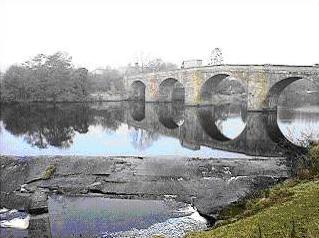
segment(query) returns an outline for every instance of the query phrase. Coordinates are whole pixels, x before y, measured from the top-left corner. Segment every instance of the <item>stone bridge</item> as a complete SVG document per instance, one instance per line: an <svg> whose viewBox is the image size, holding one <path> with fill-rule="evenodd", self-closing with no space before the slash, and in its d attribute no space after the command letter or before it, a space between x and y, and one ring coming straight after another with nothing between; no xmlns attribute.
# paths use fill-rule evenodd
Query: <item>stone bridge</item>
<svg viewBox="0 0 319 238"><path fill-rule="evenodd" d="M183 100L186 105L207 105L214 104L214 97L217 93L218 87L223 80L234 80L241 84L246 93L242 94L247 98L248 107L248 111L276 110L279 97L284 88L290 84L300 79L307 79L319 86L319 67L315 66L286 66L264 65L219 65L217 66L209 66L193 68L181 69L173 71L151 73L125 76L125 86L131 100L145 100L146 102Z"/></svg>
<svg viewBox="0 0 319 238"><path fill-rule="evenodd" d="M128 111L126 109L125 123L138 129L171 137L178 138L182 146L194 150L199 150L201 146L232 152L243 153L254 156L282 156L288 151L298 151L302 152L304 149L291 143L282 133L278 127L277 118L277 113L268 112L268 113L249 112L244 108L228 104L216 106L198 107L182 107L172 103L147 104L139 102L130 102ZM217 120L224 120L235 115L241 115L241 119L245 125L243 130L234 138L229 138L217 125ZM232 115L233 111L236 114Z"/></svg>

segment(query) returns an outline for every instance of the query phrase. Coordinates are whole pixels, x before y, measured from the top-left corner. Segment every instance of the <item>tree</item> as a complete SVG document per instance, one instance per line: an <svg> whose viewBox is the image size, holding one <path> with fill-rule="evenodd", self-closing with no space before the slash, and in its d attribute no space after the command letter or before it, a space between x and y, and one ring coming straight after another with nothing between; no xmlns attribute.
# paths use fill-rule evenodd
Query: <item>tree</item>
<svg viewBox="0 0 319 238"><path fill-rule="evenodd" d="M1 70L0 72L0 85L2 85L3 81L4 74Z"/></svg>
<svg viewBox="0 0 319 238"><path fill-rule="evenodd" d="M29 87L28 76L27 72L25 68L21 66L13 65L6 72L3 79L3 93L2 97L6 97L8 101L23 100L25 100L28 96L28 89Z"/></svg>
<svg viewBox="0 0 319 238"><path fill-rule="evenodd" d="M78 97L82 99L86 97L89 93L88 90L89 86L88 79L88 70L84 68L80 68L74 71L72 78L73 76L73 83L76 94L77 92Z"/></svg>
<svg viewBox="0 0 319 238"><path fill-rule="evenodd" d="M58 52L52 55L39 54L30 60L20 65L11 66L6 72L4 76L3 89L0 91L3 91L2 99L6 101L66 101L84 99L88 93L87 70L83 68L79 69L75 69L72 64L72 58L66 53L62 52Z"/></svg>
<svg viewBox="0 0 319 238"><path fill-rule="evenodd" d="M90 79L90 92L108 92L106 91L113 93L122 93L124 89L123 74L119 72L119 71L108 66L103 69L99 70L100 72L99 74L95 73L91 73L89 77Z"/></svg>
<svg viewBox="0 0 319 238"><path fill-rule="evenodd" d="M146 73L157 72L173 70L178 69L178 67L176 64L169 62L165 62L160 58L150 58L149 56L145 56L145 54L141 54L141 56L136 58L136 59L135 63L133 67L129 65L126 70L126 74L130 75L131 74L142 73Z"/></svg>
<svg viewBox="0 0 319 238"><path fill-rule="evenodd" d="M67 93L72 93L72 78L73 68L71 62L71 57L66 54L61 52L56 53L45 57L45 61L42 67L46 73L46 78L47 94L55 103L59 96L63 98L67 98L71 95L67 95Z"/></svg>
<svg viewBox="0 0 319 238"><path fill-rule="evenodd" d="M141 71L142 72L144 72L144 70L151 60L150 61L150 56L149 52L147 55L145 52L141 51L142 52L138 52L134 58L135 58L134 61L134 65L138 67Z"/></svg>
<svg viewBox="0 0 319 238"><path fill-rule="evenodd" d="M174 64L169 62L165 62L160 58L156 58L151 60L145 65L144 70L144 71L149 72L158 72L163 71L174 70L178 68L177 65Z"/></svg>
<svg viewBox="0 0 319 238"><path fill-rule="evenodd" d="M219 48L215 48L215 49L211 51L209 62L209 65L219 65L223 64L224 61L221 49Z"/></svg>

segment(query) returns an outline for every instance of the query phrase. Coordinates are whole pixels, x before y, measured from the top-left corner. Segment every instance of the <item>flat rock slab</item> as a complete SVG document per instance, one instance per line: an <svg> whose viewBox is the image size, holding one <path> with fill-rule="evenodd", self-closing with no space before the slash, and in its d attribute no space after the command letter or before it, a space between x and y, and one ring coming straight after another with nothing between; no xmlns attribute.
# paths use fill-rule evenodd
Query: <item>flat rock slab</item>
<svg viewBox="0 0 319 238"><path fill-rule="evenodd" d="M177 200L194 204L201 213L209 215L217 213L221 208L260 188L270 186L279 180L289 176L285 159L281 158L267 157L236 159L208 159L172 157L154 157L150 158L132 157L88 157L66 156L18 157L0 156L0 163L1 172L0 179L1 185L0 206L11 208L22 207L32 213L39 213L47 211L47 196L51 193L59 193L72 195L81 194L97 194L112 197L133 197L145 199L162 199L168 196L173 197ZM52 170L48 173L48 167Z"/></svg>

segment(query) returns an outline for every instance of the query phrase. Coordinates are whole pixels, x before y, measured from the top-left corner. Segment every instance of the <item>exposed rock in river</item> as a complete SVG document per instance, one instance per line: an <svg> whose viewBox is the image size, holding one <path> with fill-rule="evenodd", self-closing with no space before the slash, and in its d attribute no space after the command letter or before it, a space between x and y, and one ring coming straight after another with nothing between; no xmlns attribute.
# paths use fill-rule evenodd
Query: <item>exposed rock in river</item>
<svg viewBox="0 0 319 238"><path fill-rule="evenodd" d="M1 192L0 207L24 209L33 214L47 213L47 195L52 193L73 194L86 194L90 195L97 194L109 197L137 198L142 199L162 199L168 196L174 197L176 200L193 204L202 215L213 216L223 207L237 200L259 188L263 188L271 185L277 181L288 176L288 171L284 158L273 158L225 159L171 158L109 157L61 157L57 156L51 157L15 157L1 156L0 160L1 166ZM52 169L51 174L47 174L48 168Z"/></svg>

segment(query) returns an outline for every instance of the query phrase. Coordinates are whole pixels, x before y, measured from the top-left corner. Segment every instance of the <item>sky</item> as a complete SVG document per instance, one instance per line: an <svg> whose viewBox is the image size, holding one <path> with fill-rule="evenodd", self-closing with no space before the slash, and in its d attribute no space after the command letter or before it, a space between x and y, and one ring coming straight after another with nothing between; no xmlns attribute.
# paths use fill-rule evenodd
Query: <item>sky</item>
<svg viewBox="0 0 319 238"><path fill-rule="evenodd" d="M311 65L319 62L319 0L161 0L0 0L0 70L4 70L12 64L24 62L39 53L51 54L57 51L65 51L71 55L76 66L86 67L91 70L108 65L113 67L124 66L135 61L142 55L152 58L160 58L180 65L183 60L192 59L199 59L208 60L210 53L214 48L218 47L222 50L225 63L236 64L278 64Z"/></svg>

